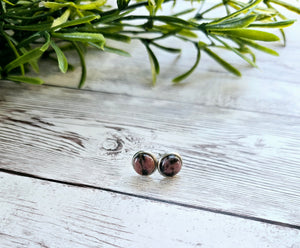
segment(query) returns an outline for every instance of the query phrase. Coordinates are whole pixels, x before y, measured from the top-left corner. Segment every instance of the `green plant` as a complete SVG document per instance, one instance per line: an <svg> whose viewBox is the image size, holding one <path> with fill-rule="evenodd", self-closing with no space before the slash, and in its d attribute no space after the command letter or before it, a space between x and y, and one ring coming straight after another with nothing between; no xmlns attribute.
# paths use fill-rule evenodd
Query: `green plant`
<svg viewBox="0 0 300 248"><path fill-rule="evenodd" d="M64 51L71 49L76 51L81 62L82 72L79 87L83 86L86 76L86 68L84 54L86 47L90 46L105 51L127 56L127 52L115 47L110 47L106 41L111 39L120 42L129 42L133 39L139 39L147 50L151 62L153 84L156 80L156 76L160 70L159 63L153 50L153 46L172 53L181 53L180 49L162 45L161 40L171 37L189 42L194 46L197 55L196 60L191 69L172 79L176 83L184 79L194 71L199 63L203 51L227 70L235 75L240 76L241 72L216 53L214 48L220 48L232 51L253 66L255 66L255 55L252 49L256 49L272 55L278 55L276 51L260 44L256 41L273 42L280 40L277 35L261 30L272 28L280 29L285 42L284 28L294 23L294 21L286 18L275 8L279 6L300 14L300 8L280 0L254 0L250 1L234 0L206 1L202 0L187 2L192 8L188 8L179 13L168 15L159 15L159 10L167 4L176 4L176 0L153 0L143 1L117 0L116 7L109 6L105 0L76 1L56 0L43 1L39 0L0 0L0 79L26 83L39 84L43 83L42 79L25 76L30 66L34 71L39 72L38 62L41 57L54 57L58 62L59 69L64 73L68 71L68 64ZM205 18L208 14L212 15L214 11L223 7L226 13L222 18L219 13L216 17ZM141 15L135 11L140 8L147 8L147 15Z"/></svg>

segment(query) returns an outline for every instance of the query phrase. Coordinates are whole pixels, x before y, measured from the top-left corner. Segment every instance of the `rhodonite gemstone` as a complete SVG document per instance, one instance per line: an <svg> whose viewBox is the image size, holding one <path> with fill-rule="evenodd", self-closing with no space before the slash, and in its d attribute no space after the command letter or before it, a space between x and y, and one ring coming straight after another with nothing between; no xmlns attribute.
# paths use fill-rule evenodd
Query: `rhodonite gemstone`
<svg viewBox="0 0 300 248"><path fill-rule="evenodd" d="M132 163L134 169L138 174L146 176L151 174L155 171L156 167L156 162L152 155L147 153L141 152L134 155Z"/></svg>
<svg viewBox="0 0 300 248"><path fill-rule="evenodd" d="M159 172L163 175L168 177L172 177L176 175L181 169L182 165L182 161L178 154L170 154L162 158L158 166Z"/></svg>

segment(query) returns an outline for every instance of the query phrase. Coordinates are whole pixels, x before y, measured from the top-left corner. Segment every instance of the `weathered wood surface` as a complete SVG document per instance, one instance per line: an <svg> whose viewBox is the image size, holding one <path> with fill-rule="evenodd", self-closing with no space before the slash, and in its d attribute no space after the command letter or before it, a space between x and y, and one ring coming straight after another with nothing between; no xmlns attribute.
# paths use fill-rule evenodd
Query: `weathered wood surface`
<svg viewBox="0 0 300 248"><path fill-rule="evenodd" d="M300 230L292 229L254 221L183 207L127 196L122 197L118 194L104 191L70 186L17 176L4 173L0 173L0 248L10 247L27 248L39 247L48 248L62 247L66 248L70 247L122 247L126 248L130 247L141 248L151 247L180 248L199 247L203 248L238 247L248 248L259 247L286 248L298 248L300 244Z"/></svg>
<svg viewBox="0 0 300 248"><path fill-rule="evenodd" d="M147 54L143 46L136 41L129 45L125 44L118 44L118 46L130 52L132 56L131 58L123 57L117 55L92 51L87 54L86 58L88 70L87 82L84 88L89 90L148 97L154 99L165 99L209 106L215 106L252 111L300 116L299 86L300 76L300 43L300 17L289 14L287 15L299 20L293 26L286 29L288 46L284 47L278 43L272 47L280 53L280 57L275 57L258 52L257 61L259 69L252 68L239 58L231 53L221 50L221 55L242 70L243 78L238 78L231 75L203 53L201 61L197 71L182 84L174 87L171 81L177 75L189 69L195 58L194 47L183 43L167 41L167 45L182 48L183 52L180 57L160 51L156 53L161 65L161 70L156 87L152 88L150 66ZM47 84L64 85L70 87L76 87L80 76L79 66L74 72L63 75L58 71L56 62L50 61L45 61L42 70ZM70 61L74 64L78 65L73 56L69 56Z"/></svg>
<svg viewBox="0 0 300 248"><path fill-rule="evenodd" d="M1 85L0 96L0 147L1 151L0 168L31 174L35 176L96 186L101 188L190 205L195 207L221 211L300 226L300 172L299 168L300 152L300 119L297 117L233 110L162 100L153 101L149 98L49 87L39 87L22 86L6 83ZM136 175L131 167L131 156L140 149L151 151L156 154L172 151L179 152L183 156L184 168L175 179L165 179L157 174L147 179Z"/></svg>
<svg viewBox="0 0 300 248"><path fill-rule="evenodd" d="M111 247L238 247L278 247L299 248L300 210L300 125L299 78L300 36L298 22L288 30L288 48L276 47L282 56L278 58L260 54L258 60L261 70L252 69L238 59L221 54L242 70L244 76L240 79L230 75L204 55L197 72L182 84L174 87L171 82L172 77L188 69L194 58L188 47L180 59L165 53L158 53L162 69L157 86L152 89L148 59L144 49L136 43L128 46L133 58L122 58L114 55L87 53L87 61L89 72L85 89L81 90L50 86L43 87L23 86L0 82L0 179L0 247ZM136 175L130 165L132 155L141 148L157 154L172 151L180 152L184 160L184 167L179 175L172 179L164 179L157 173L147 178ZM47 63L43 67L47 83L62 86L75 87L79 76L79 69L64 76L58 73L56 65ZM24 177L10 175L4 172L19 174ZM186 47L185 43L172 45ZM258 221L276 224L272 225Z"/></svg>

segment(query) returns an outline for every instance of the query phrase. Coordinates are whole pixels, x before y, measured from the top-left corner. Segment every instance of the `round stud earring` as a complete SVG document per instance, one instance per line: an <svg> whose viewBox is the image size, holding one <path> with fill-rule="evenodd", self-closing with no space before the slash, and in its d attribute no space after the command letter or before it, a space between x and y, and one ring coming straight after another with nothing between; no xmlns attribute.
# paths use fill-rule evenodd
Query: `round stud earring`
<svg viewBox="0 0 300 248"><path fill-rule="evenodd" d="M158 170L160 173L162 175L166 177L172 177L179 173L182 167L182 159L180 155L176 153L169 153L160 158L158 165Z"/></svg>
<svg viewBox="0 0 300 248"><path fill-rule="evenodd" d="M140 175L146 176L150 175L156 170L157 164L157 160L154 155L153 155L150 153L142 151L140 151L135 154L134 155L132 159L132 164L135 171Z"/></svg>

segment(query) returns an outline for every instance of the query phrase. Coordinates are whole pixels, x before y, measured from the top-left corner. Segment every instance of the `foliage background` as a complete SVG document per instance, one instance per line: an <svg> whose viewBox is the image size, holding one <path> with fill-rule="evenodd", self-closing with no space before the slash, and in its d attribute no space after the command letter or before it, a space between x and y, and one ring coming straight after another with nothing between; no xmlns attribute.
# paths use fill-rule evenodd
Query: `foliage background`
<svg viewBox="0 0 300 248"><path fill-rule="evenodd" d="M283 29L293 24L294 20L289 19L281 13L281 8L299 14L300 12L297 2L286 2L275 0L237 1L233 0L219 1L201 1L185 2L185 7L178 12L173 11L166 15L161 11L168 7L176 6L176 1L151 0L147 1L133 1L123 0L108 2L103 0L85 1L66 1L62 0L48 1L23 0L19 1L1 0L0 35L0 79L27 83L40 84L44 81L38 77L28 76L28 72L34 70L38 75L40 59L47 57L57 60L58 66L63 74L74 68L68 61L65 53L70 50L76 51L81 65L81 77L78 86L82 87L86 78L87 68L84 54L88 46L107 52L117 53L118 55L129 56L128 52L122 49L122 44L137 40L143 44L147 52L151 66L153 85L156 81L156 75L160 73L160 64L154 51L158 49L177 54L185 52L175 46L168 46L168 39L183 41L194 47L196 58L190 69L175 77L173 81L177 83L189 76L199 65L201 54L205 53L231 73L237 76L241 75L240 71L222 57L222 50L227 50L239 56L252 66L256 67L255 49L272 55L279 56L277 52L265 45L271 42L277 42L280 38L274 34L273 29L279 29L284 43L286 39ZM110 40L116 41L112 48Z"/></svg>

